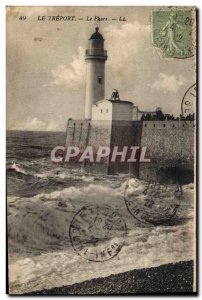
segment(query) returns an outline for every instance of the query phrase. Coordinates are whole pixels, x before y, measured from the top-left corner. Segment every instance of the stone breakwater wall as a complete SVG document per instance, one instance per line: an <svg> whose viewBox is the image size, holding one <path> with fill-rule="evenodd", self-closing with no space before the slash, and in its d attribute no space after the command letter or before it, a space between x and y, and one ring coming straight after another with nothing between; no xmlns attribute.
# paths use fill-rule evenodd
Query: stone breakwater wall
<svg viewBox="0 0 202 300"><path fill-rule="evenodd" d="M183 183L193 181L194 173L195 140L195 127L194 122L186 123L183 121L159 121L151 122L145 121L142 123L141 144L146 146L150 154L151 159L151 163L145 164L140 164L139 169L139 177L144 179L155 178L158 180L169 179Z"/></svg>
<svg viewBox="0 0 202 300"><path fill-rule="evenodd" d="M82 166L87 170L94 173L114 174L121 173L131 173L142 179L170 177L176 177L171 173L178 173L178 177L188 175L190 182L190 176L193 177L195 148L195 127L194 122L187 123L183 121L100 121L78 120L69 120L67 125L66 146L73 145L83 149L87 146L92 146L95 150L100 146L132 146L147 147L147 155L152 161L148 163L144 163L110 162L108 158L101 163L86 163Z"/></svg>

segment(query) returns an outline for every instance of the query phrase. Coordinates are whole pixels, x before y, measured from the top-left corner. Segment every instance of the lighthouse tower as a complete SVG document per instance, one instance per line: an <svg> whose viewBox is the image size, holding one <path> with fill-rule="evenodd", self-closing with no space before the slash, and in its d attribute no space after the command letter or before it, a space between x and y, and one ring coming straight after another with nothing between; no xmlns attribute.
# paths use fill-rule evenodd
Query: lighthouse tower
<svg viewBox="0 0 202 300"><path fill-rule="evenodd" d="M85 119L91 119L92 107L97 101L104 99L105 89L105 62L107 59L107 52L104 48L104 41L103 36L99 33L99 29L97 26L95 29L95 33L93 33L89 40L89 49L86 50L86 54L85 58L87 67L86 78L86 86L85 109Z"/></svg>

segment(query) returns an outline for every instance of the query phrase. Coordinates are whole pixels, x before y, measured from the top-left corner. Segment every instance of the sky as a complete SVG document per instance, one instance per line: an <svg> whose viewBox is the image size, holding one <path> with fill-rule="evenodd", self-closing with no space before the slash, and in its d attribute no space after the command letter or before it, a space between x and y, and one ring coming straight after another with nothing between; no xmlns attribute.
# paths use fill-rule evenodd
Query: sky
<svg viewBox="0 0 202 300"><path fill-rule="evenodd" d="M7 14L7 130L16 130L65 131L68 118L79 119L84 119L86 66L84 57L88 44L88 40L95 29L95 16L108 19L100 22L100 32L105 40L105 48L108 52L108 58L105 69L105 98L110 98L112 89L118 89L121 100L131 101L142 110L153 110L157 107L161 107L164 112L178 116L181 112L181 103L184 95L188 88L196 82L195 65L195 57L183 59L164 58L152 44L152 10L157 10L157 7L42 7L7 7ZM56 16L75 16L76 20L71 21L57 21L52 18ZM45 21L37 20L43 16L45 16ZM120 17L125 17L126 21L119 21ZM22 17L27 17L24 21Z"/></svg>

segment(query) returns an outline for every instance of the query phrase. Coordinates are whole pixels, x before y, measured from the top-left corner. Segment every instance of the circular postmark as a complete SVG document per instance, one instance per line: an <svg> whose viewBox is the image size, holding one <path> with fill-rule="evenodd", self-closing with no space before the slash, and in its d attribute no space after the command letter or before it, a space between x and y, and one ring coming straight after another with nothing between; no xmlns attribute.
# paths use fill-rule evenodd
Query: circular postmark
<svg viewBox="0 0 202 300"><path fill-rule="evenodd" d="M174 217L180 204L182 197L182 187L179 185L168 185L168 186L157 183L155 181L151 181L146 184L140 184L140 181L136 179L130 179L127 183L124 194L125 203L129 211L137 220L146 224L159 225L164 224L170 220Z"/></svg>
<svg viewBox="0 0 202 300"><path fill-rule="evenodd" d="M182 101L181 106L182 116L186 124L190 124L192 123L194 119L196 102L197 90L196 83L189 87L189 88L184 95Z"/></svg>
<svg viewBox="0 0 202 300"><path fill-rule="evenodd" d="M95 206L90 205L82 207L80 211L75 214L71 222L69 230L70 240L73 247L77 254L90 261L99 262L106 261L116 256L120 251L123 245L125 235L127 231L125 223L118 212L112 209L111 207Z"/></svg>

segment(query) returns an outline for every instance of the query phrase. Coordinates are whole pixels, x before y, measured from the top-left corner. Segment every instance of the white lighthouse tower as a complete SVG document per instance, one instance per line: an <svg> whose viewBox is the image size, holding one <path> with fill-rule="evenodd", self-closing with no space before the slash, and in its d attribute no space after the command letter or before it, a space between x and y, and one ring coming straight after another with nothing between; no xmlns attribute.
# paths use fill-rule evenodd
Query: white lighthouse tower
<svg viewBox="0 0 202 300"><path fill-rule="evenodd" d="M103 100L105 95L105 62L107 59L107 52L104 48L104 41L103 36L99 33L99 29L97 26L95 29L95 33L93 33L89 40L89 49L86 50L86 54L85 58L87 67L86 78L86 86L85 109L85 119L91 119L92 109L93 104L100 100Z"/></svg>

